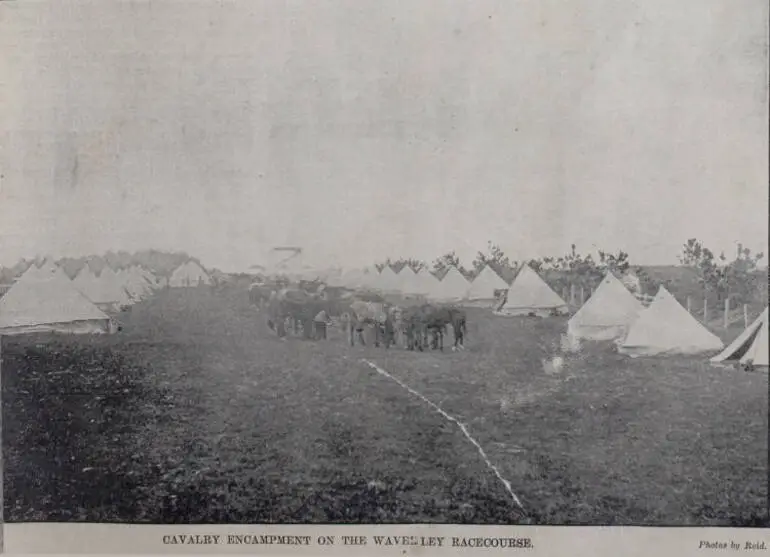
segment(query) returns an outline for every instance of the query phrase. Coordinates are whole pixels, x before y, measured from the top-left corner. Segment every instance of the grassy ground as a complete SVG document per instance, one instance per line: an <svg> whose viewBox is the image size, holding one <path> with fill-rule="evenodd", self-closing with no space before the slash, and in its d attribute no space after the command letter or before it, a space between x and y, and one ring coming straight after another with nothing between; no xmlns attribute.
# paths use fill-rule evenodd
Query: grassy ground
<svg viewBox="0 0 770 557"><path fill-rule="evenodd" d="M767 374L710 369L697 359L630 360L598 345L569 360L562 373L547 375L541 363L564 329L564 320L504 319L471 309L467 352L421 353L347 346L337 330L324 344L294 339L284 343L267 333L263 318L247 305L245 292L169 291L134 307L124 318L125 331L112 337L71 339L44 337L3 338L3 440L6 521L255 522L384 522L594 524L767 525ZM521 499L526 513L521 511L460 430L420 400L362 362L365 358L402 380L463 422Z"/></svg>

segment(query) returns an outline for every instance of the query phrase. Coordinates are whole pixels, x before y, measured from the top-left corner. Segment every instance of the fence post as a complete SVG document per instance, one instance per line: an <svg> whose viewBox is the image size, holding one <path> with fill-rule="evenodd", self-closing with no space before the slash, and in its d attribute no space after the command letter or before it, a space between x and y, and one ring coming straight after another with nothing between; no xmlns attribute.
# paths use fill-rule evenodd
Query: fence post
<svg viewBox="0 0 770 557"><path fill-rule="evenodd" d="M723 322L725 330L729 327L729 318L730 302L729 297L725 299L724 310L724 318Z"/></svg>
<svg viewBox="0 0 770 557"><path fill-rule="evenodd" d="M704 298L703 317L703 321L706 322L708 321L708 300L705 296Z"/></svg>
<svg viewBox="0 0 770 557"><path fill-rule="evenodd" d="M686 305L688 313L692 313L692 309L691 298L690 296L687 296L686 301Z"/></svg>
<svg viewBox="0 0 770 557"><path fill-rule="evenodd" d="M749 325L748 314L748 304L744 304L743 307L744 327L746 329L747 329Z"/></svg>

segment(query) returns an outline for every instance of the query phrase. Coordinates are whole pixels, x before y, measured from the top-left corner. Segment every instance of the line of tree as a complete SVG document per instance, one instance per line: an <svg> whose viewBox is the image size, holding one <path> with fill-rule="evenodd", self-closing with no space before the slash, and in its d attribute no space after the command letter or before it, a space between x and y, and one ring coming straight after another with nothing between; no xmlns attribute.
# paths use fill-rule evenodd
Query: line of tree
<svg viewBox="0 0 770 557"><path fill-rule="evenodd" d="M115 252L109 251L101 255L90 255L76 258L68 257L52 260L72 279L87 265L93 273L99 274L107 267L117 270L139 265L151 271L156 275L168 278L181 265L191 261L203 266L200 261L184 252L168 252L150 249L135 252L119 251ZM45 257L40 256L30 259L23 258L13 266L0 269L0 284L9 284L33 265L40 265L45 261Z"/></svg>

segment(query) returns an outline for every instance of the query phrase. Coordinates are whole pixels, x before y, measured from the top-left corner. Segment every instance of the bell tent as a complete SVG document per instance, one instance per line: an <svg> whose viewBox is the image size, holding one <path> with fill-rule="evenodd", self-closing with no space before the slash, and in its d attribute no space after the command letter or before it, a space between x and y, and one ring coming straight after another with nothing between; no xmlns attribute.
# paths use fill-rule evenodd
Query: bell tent
<svg viewBox="0 0 770 557"><path fill-rule="evenodd" d="M439 284L439 282L435 275L426 268L422 268L416 275L415 285L417 289L417 293L430 298L435 294Z"/></svg>
<svg viewBox="0 0 770 557"><path fill-rule="evenodd" d="M193 287L198 285L211 283L210 277L200 265L193 261L189 261L181 265L173 272L169 280L169 287Z"/></svg>
<svg viewBox="0 0 770 557"><path fill-rule="evenodd" d="M397 274L395 273L390 265L385 265L377 277L374 287L378 290L385 292L398 292L399 288L399 280Z"/></svg>
<svg viewBox="0 0 770 557"><path fill-rule="evenodd" d="M611 273L607 274L593 294L568 322L568 335L573 338L599 341L604 340L614 340L624 338L630 327L644 308L641 302Z"/></svg>
<svg viewBox="0 0 770 557"><path fill-rule="evenodd" d="M547 285L543 279L526 263L521 269L507 293L505 301L500 309L499 313L503 315L512 316L528 315L545 316L567 313L568 309L566 302Z"/></svg>
<svg viewBox="0 0 770 557"><path fill-rule="evenodd" d="M0 335L7 335L46 332L81 334L110 333L110 318L83 296L62 270L51 273L34 273L19 279L0 301Z"/></svg>
<svg viewBox="0 0 770 557"><path fill-rule="evenodd" d="M491 302L497 299L494 292L504 290L508 290L509 286L489 265L485 265L484 267L474 279L471 283L468 293L468 299L471 301L487 301Z"/></svg>
<svg viewBox="0 0 770 557"><path fill-rule="evenodd" d="M687 355L719 350L724 347L722 341L697 321L662 285L652 303L640 313L638 318L630 328L626 337L617 350L632 357L677 354Z"/></svg>
<svg viewBox="0 0 770 557"><path fill-rule="evenodd" d="M415 272L409 265L405 265L398 274L400 291L407 294L418 294L420 290L420 286Z"/></svg>
<svg viewBox="0 0 770 557"><path fill-rule="evenodd" d="M431 297L439 301L452 302L461 301L466 299L470 284L465 277L456 267L452 266L439 282Z"/></svg>
<svg viewBox="0 0 770 557"><path fill-rule="evenodd" d="M78 274L74 280L74 285L79 291L102 311L113 312L117 311L123 306L129 305L131 301L129 295L122 286L120 279L114 271L106 266L98 277L91 272L90 268L86 265Z"/></svg>
<svg viewBox="0 0 770 557"><path fill-rule="evenodd" d="M725 364L738 363L742 365L747 365L768 367L768 354L770 350L768 346L768 308L765 308L761 315L738 337L722 352L710 360L713 364Z"/></svg>

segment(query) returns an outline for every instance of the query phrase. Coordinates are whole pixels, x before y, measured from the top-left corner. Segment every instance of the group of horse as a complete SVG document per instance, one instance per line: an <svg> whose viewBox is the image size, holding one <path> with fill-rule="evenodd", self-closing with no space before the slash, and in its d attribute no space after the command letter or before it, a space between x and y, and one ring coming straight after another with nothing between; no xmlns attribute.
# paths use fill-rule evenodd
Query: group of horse
<svg viewBox="0 0 770 557"><path fill-rule="evenodd" d="M364 331L372 331L374 345L388 347L402 345L408 350L444 349L444 338L450 325L453 335L453 350L463 349L467 334L467 317L463 308L447 305L438 305L424 302L410 305L389 303L375 295L313 285L312 289L305 286L278 286L252 284L249 290L250 302L266 313L268 327L281 338L286 338L289 330L308 339L325 338L325 332L319 335L318 330L325 331L327 323L336 323L346 331L349 344L354 347L357 342L366 346Z"/></svg>

